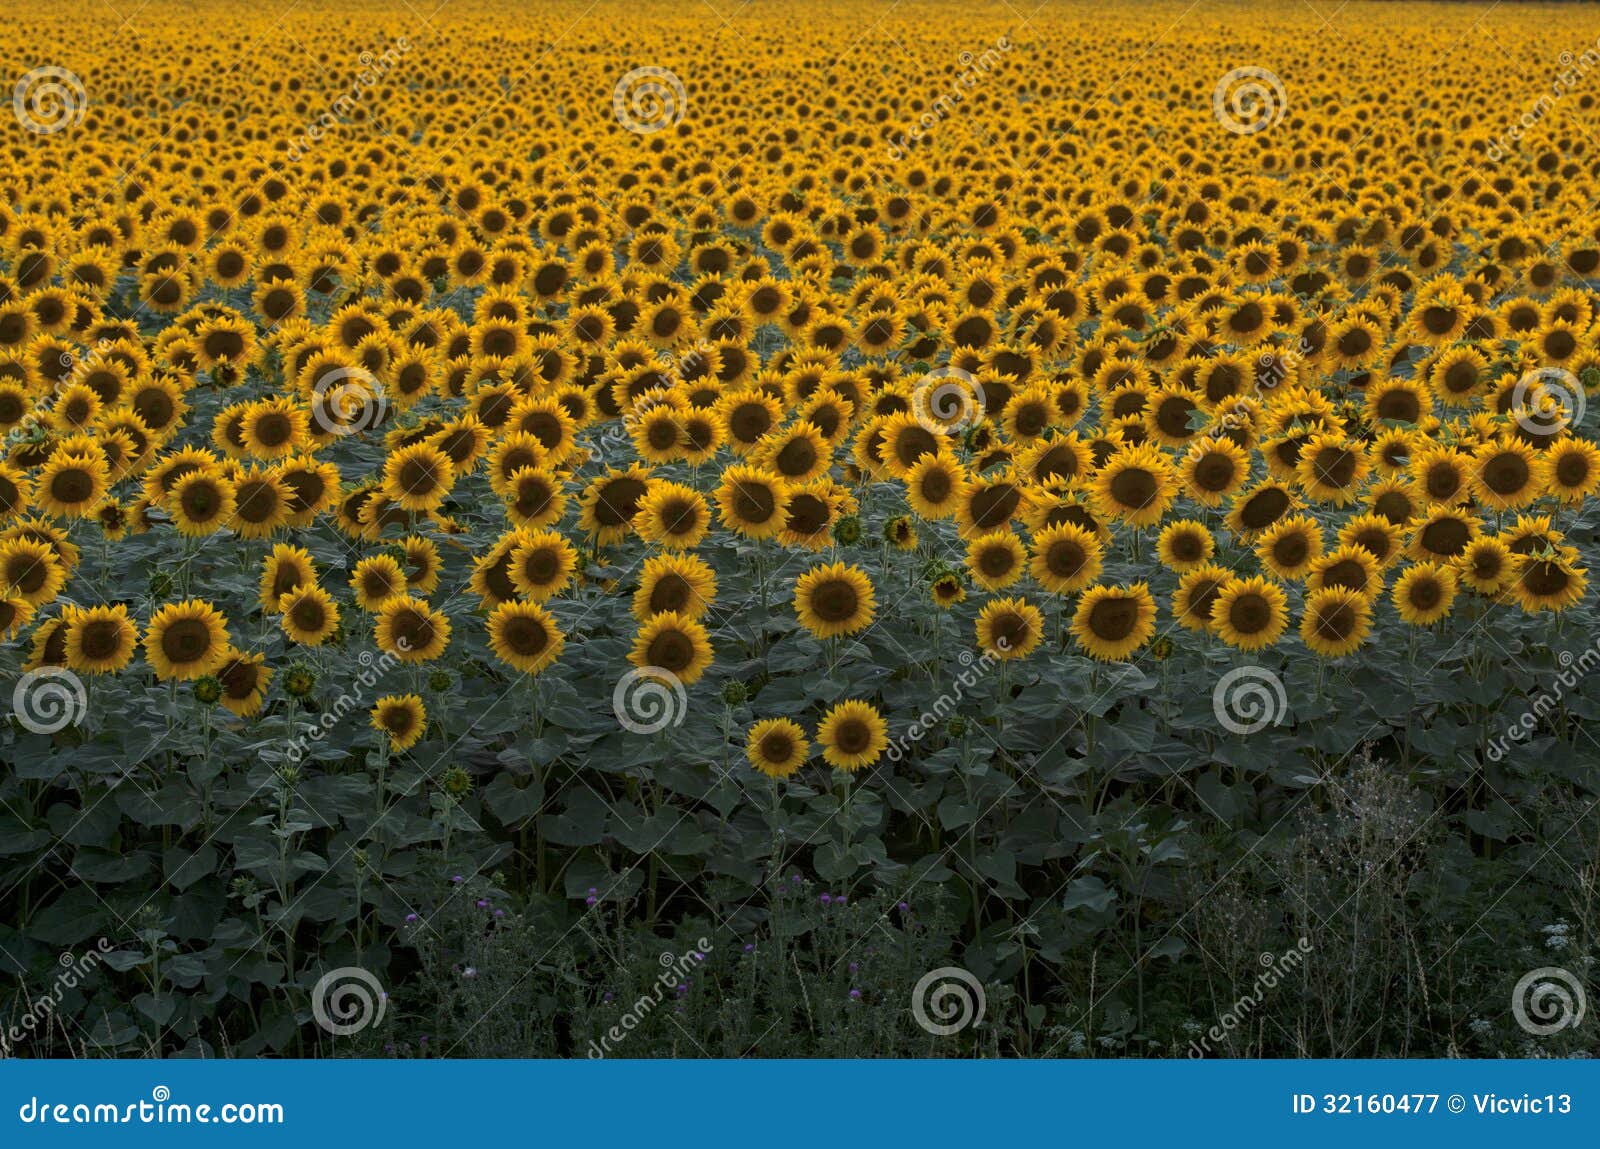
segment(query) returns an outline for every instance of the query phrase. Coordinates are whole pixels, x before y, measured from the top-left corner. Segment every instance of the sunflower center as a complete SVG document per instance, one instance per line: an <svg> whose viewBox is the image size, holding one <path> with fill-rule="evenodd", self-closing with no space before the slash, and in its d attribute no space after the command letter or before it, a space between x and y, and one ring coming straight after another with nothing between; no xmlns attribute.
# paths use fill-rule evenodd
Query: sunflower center
<svg viewBox="0 0 1600 1149"><path fill-rule="evenodd" d="M1556 595L1564 591L1571 581L1571 577L1560 564L1549 560L1541 560L1528 565L1522 577L1523 585L1535 595L1544 596Z"/></svg>
<svg viewBox="0 0 1600 1149"><path fill-rule="evenodd" d="M1271 606L1265 598L1258 594L1243 594L1234 599L1229 608L1229 622L1233 629L1243 635L1254 635L1266 629L1272 621L1273 613Z"/></svg>
<svg viewBox="0 0 1600 1149"><path fill-rule="evenodd" d="M836 725L834 732L834 740L837 749L849 755L864 753L869 747L872 740L872 730L867 722L854 718L848 718Z"/></svg>
<svg viewBox="0 0 1600 1149"><path fill-rule="evenodd" d="M211 633L205 622L199 619L181 619L164 629L161 640L161 650L167 660L175 665L182 665L196 662L203 658L211 648L212 638Z"/></svg>
<svg viewBox="0 0 1600 1149"><path fill-rule="evenodd" d="M988 578L998 578L1010 572L1016 565L1015 556L1011 549L1003 545L985 547L979 557L979 568Z"/></svg>
<svg viewBox="0 0 1600 1149"><path fill-rule="evenodd" d="M910 466L924 455L936 453L939 441L935 434L920 425L913 425L901 429L895 437L894 456L902 466Z"/></svg>
<svg viewBox="0 0 1600 1149"><path fill-rule="evenodd" d="M791 499L788 508L786 525L789 530L801 535L813 535L828 525L829 518L829 506L823 499L811 494L802 494Z"/></svg>
<svg viewBox="0 0 1600 1149"><path fill-rule="evenodd" d="M1343 559L1329 566L1323 573L1323 585L1331 587L1340 587L1364 593L1367 585L1367 571L1359 561L1352 559Z"/></svg>
<svg viewBox="0 0 1600 1149"><path fill-rule="evenodd" d="M518 616L511 619L505 627L503 633L507 646L520 656L536 656L545 650L549 643L549 634L543 622L536 618L524 616Z"/></svg>
<svg viewBox="0 0 1600 1149"><path fill-rule="evenodd" d="M615 479L608 483L595 502L595 517L601 526L609 527L622 526L631 521L637 511L638 502L646 492L646 486L642 481L629 477Z"/></svg>
<svg viewBox="0 0 1600 1149"><path fill-rule="evenodd" d="M1452 557L1460 553L1470 543L1471 533L1467 525L1453 518L1449 518L1430 523L1423 528L1420 537L1421 546L1432 554Z"/></svg>
<svg viewBox="0 0 1600 1149"><path fill-rule="evenodd" d="M675 674L681 673L692 664L695 653L695 646L690 636L679 630L667 629L656 635L649 644L646 654L649 665L657 666Z"/></svg>
<svg viewBox="0 0 1600 1149"><path fill-rule="evenodd" d="M50 488L53 498L64 504L80 503L91 497L94 491L94 481L86 470L79 468L68 468L57 473L52 479Z"/></svg>
<svg viewBox="0 0 1600 1149"><path fill-rule="evenodd" d="M80 636L80 646L85 656L92 660L101 660L112 657L120 651L122 644L122 629L115 621L103 619L97 619L87 624L82 630Z"/></svg>
<svg viewBox="0 0 1600 1149"><path fill-rule="evenodd" d="M1413 607L1422 611L1430 610L1439 604L1443 596L1443 587L1438 581L1430 578L1418 578L1411 583L1408 589L1408 600Z"/></svg>
<svg viewBox="0 0 1600 1149"><path fill-rule="evenodd" d="M651 590L649 601L649 608L652 613L680 612L690 603L692 595L691 588L687 581L677 574L666 574L656 581Z"/></svg>
<svg viewBox="0 0 1600 1149"><path fill-rule="evenodd" d="M971 505L972 518L976 526L987 529L1009 522L1020 503L1021 492L1009 483L1001 483L980 490L972 496Z"/></svg>
<svg viewBox="0 0 1600 1149"><path fill-rule="evenodd" d="M811 601L812 610L826 623L840 623L853 619L859 607L859 595L851 584L842 580L829 580L818 585L813 591Z"/></svg>
<svg viewBox="0 0 1600 1149"><path fill-rule="evenodd" d="M398 646L403 650L412 651L424 651L431 647L435 639L435 628L433 622L420 612L408 609L400 611L395 615L392 625L392 630Z"/></svg>
<svg viewBox="0 0 1600 1149"><path fill-rule="evenodd" d="M778 729L764 734L759 743L759 754L764 761L774 764L786 763L793 754L795 747L793 739L789 734Z"/></svg>
<svg viewBox="0 0 1600 1149"><path fill-rule="evenodd" d="M1484 465L1483 472L1484 483L1496 494L1507 495L1516 493L1525 488L1531 476L1527 462L1517 454L1503 453L1494 456Z"/></svg>
<svg viewBox="0 0 1600 1149"><path fill-rule="evenodd" d="M1236 465L1230 457L1220 454L1207 454L1196 463L1193 473L1196 484L1204 490L1210 492L1219 492L1226 489L1236 475Z"/></svg>
<svg viewBox="0 0 1600 1149"><path fill-rule="evenodd" d="M1240 522L1248 529L1260 529L1273 523L1289 509L1290 501L1287 493L1276 487L1270 487L1256 493L1247 500L1241 511Z"/></svg>
<svg viewBox="0 0 1600 1149"><path fill-rule="evenodd" d="M776 500L771 489L764 484L741 482L736 485L734 505L737 517L746 523L759 524L767 522L776 511Z"/></svg>
<svg viewBox="0 0 1600 1149"><path fill-rule="evenodd" d="M1342 603L1318 610L1316 618L1316 631L1322 637L1336 642L1346 640L1354 633L1357 623L1356 613L1350 605Z"/></svg>
<svg viewBox="0 0 1600 1149"><path fill-rule="evenodd" d="M1119 597L1107 597L1096 602L1089 615L1088 622L1089 628L1096 637L1109 642L1116 642L1125 639L1132 633L1138 618L1138 606L1133 600Z"/></svg>

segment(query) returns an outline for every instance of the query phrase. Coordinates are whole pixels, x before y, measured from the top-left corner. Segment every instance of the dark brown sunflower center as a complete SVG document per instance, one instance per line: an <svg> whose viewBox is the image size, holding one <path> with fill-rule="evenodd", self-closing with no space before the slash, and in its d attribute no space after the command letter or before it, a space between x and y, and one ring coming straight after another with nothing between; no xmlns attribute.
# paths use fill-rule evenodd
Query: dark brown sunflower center
<svg viewBox="0 0 1600 1149"><path fill-rule="evenodd" d="M1484 464L1482 473L1484 482L1494 494L1505 495L1515 494L1526 487L1531 477L1529 466L1521 456L1511 453L1501 453L1493 456Z"/></svg>
<svg viewBox="0 0 1600 1149"><path fill-rule="evenodd" d="M840 579L833 579L821 583L812 590L811 606L814 613L826 623L840 623L853 619L859 609L860 601L856 588L848 582Z"/></svg>
<svg viewBox="0 0 1600 1149"><path fill-rule="evenodd" d="M520 656L536 656L544 651L549 644L550 636L544 623L540 619L524 616L516 616L507 623L503 631L504 639L508 647Z"/></svg>
<svg viewBox="0 0 1600 1149"><path fill-rule="evenodd" d="M1261 594L1241 594L1233 600L1229 607L1228 620L1233 629L1244 635L1254 635L1266 629L1273 619L1273 612L1270 604Z"/></svg>
<svg viewBox="0 0 1600 1149"><path fill-rule="evenodd" d="M123 630L115 621L104 619L95 619L82 628L79 638L80 647L86 657L92 660L100 660L109 658L121 651L123 644Z"/></svg>
<svg viewBox="0 0 1600 1149"><path fill-rule="evenodd" d="M872 727L866 722L857 718L847 718L834 727L834 739L837 749L844 753L853 755L865 752L872 743Z"/></svg>
<svg viewBox="0 0 1600 1149"><path fill-rule="evenodd" d="M1433 522L1424 527L1420 536L1422 548L1432 554L1452 557L1461 553L1471 540L1471 530L1465 523L1453 518Z"/></svg>
<svg viewBox="0 0 1600 1149"><path fill-rule="evenodd" d="M1138 605L1133 600L1119 597L1107 597L1096 602L1089 615L1088 626L1095 637L1110 642L1116 642L1126 639L1133 631L1138 618Z"/></svg>
<svg viewBox="0 0 1600 1149"><path fill-rule="evenodd" d="M830 506L825 500L808 493L796 496L789 502L786 519L786 525L788 529L802 535L813 535L828 525L830 517Z"/></svg>
<svg viewBox="0 0 1600 1149"><path fill-rule="evenodd" d="M200 661L211 650L212 638L211 633L204 621L197 619L179 619L166 628L162 635L160 644L163 654L169 662L180 666Z"/></svg>
<svg viewBox="0 0 1600 1149"><path fill-rule="evenodd" d="M655 636L649 644L646 653L649 665L656 666L675 674L685 671L694 661L695 646L691 636L675 629L665 629Z"/></svg>

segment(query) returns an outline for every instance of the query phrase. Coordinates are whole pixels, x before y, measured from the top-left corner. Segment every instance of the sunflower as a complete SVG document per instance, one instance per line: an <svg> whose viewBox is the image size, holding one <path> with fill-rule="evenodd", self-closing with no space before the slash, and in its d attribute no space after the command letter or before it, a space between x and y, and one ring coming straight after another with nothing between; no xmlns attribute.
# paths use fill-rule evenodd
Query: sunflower
<svg viewBox="0 0 1600 1149"><path fill-rule="evenodd" d="M1475 514L1445 506L1434 507L1426 517L1413 521L1413 530L1407 552L1413 559L1422 560L1449 561L1460 555L1481 534L1481 523Z"/></svg>
<svg viewBox="0 0 1600 1149"><path fill-rule="evenodd" d="M953 573L945 573L935 578L930 585L930 596L935 605L942 609L949 609L965 600L967 592L959 576Z"/></svg>
<svg viewBox="0 0 1600 1149"><path fill-rule="evenodd" d="M1035 581L1046 590L1058 594L1074 593L1091 584L1099 577L1103 564L1103 549L1099 538L1087 529L1072 523L1063 523L1037 532L1029 572Z"/></svg>
<svg viewBox="0 0 1600 1149"><path fill-rule="evenodd" d="M427 511L437 508L449 494L457 476L451 457L443 450L429 443L416 443L390 454L383 467L382 491L391 500L406 510Z"/></svg>
<svg viewBox="0 0 1600 1149"><path fill-rule="evenodd" d="M1305 581L1308 592L1331 587L1342 587L1370 597L1382 592L1383 582L1380 565L1368 551L1361 547L1341 545L1317 558L1312 564Z"/></svg>
<svg viewBox="0 0 1600 1149"><path fill-rule="evenodd" d="M1417 501L1424 505L1455 506L1466 502L1471 493L1472 457L1451 447L1434 447L1418 453L1411 462L1412 490Z"/></svg>
<svg viewBox="0 0 1600 1149"><path fill-rule="evenodd" d="M288 457L309 446L309 418L306 412L289 399L278 396L248 405L240 429L246 449L253 456L265 459L278 459Z"/></svg>
<svg viewBox="0 0 1600 1149"><path fill-rule="evenodd" d="M380 554L362 558L356 563L349 584L352 589L357 607L369 612L376 612L388 599L407 592L405 573L396 558L388 554Z"/></svg>
<svg viewBox="0 0 1600 1149"><path fill-rule="evenodd" d="M1066 435L1036 442L1019 453L1016 466L1017 473L1032 483L1050 487L1072 486L1080 482L1089 472L1092 466L1092 454L1087 443L1080 438L1075 431Z"/></svg>
<svg viewBox="0 0 1600 1149"><path fill-rule="evenodd" d="M1217 595L1212 611L1215 629L1223 641L1241 650L1251 651L1274 644L1285 630L1288 621L1287 596L1280 585L1262 577L1230 578Z"/></svg>
<svg viewBox="0 0 1600 1149"><path fill-rule="evenodd" d="M648 492L652 472L641 466L635 465L627 468L612 468L589 483L580 500L580 524L583 530L594 537L599 546L613 545L627 536L642 500Z"/></svg>
<svg viewBox="0 0 1600 1149"><path fill-rule="evenodd" d="M1194 444L1185 453L1181 468L1181 475L1185 493L1196 502L1209 507L1219 506L1224 499L1237 491L1249 477L1249 456L1243 448L1226 438L1210 438Z"/></svg>
<svg viewBox="0 0 1600 1149"><path fill-rule="evenodd" d="M278 465L277 476L287 489L286 526L309 526L317 515L337 505L341 497L341 478L337 465L329 461L318 461L308 456L297 456Z"/></svg>
<svg viewBox="0 0 1600 1149"><path fill-rule="evenodd" d="M5 523L26 513L32 500L32 485L25 471L0 460L0 523Z"/></svg>
<svg viewBox="0 0 1600 1149"><path fill-rule="evenodd" d="M1520 563L1510 590L1521 609L1529 614L1544 610L1560 612L1580 601L1585 594L1587 583L1586 572L1564 556L1545 554L1528 557Z"/></svg>
<svg viewBox="0 0 1600 1149"><path fill-rule="evenodd" d="M568 541L557 532L547 529L520 534L509 555L508 578L520 594L536 602L542 602L559 593L567 586L578 563L577 553Z"/></svg>
<svg viewBox="0 0 1600 1149"><path fill-rule="evenodd" d="M187 473L177 480L165 502L177 530L186 536L201 537L215 533L233 517L237 509L236 490L233 483L214 472L202 469Z"/></svg>
<svg viewBox="0 0 1600 1149"><path fill-rule="evenodd" d="M703 496L692 488L679 483L663 480L654 480L639 506L634 525L639 534L647 540L671 549L691 549L701 542L712 525L710 512Z"/></svg>
<svg viewBox="0 0 1600 1149"><path fill-rule="evenodd" d="M819 478L804 486L790 489L784 517L784 527L777 537L783 546L819 551L831 545L833 529L843 514L855 514L856 501L848 489L828 478Z"/></svg>
<svg viewBox="0 0 1600 1149"><path fill-rule="evenodd" d="M556 660L565 645L565 638L551 615L538 603L509 601L498 604L491 613L487 623L490 645L497 658L524 674L536 675Z"/></svg>
<svg viewBox="0 0 1600 1149"><path fill-rule="evenodd" d="M738 534L751 539L764 539L777 535L785 526L791 487L784 481L759 467L743 464L733 464L723 472L715 495L721 518L725 526Z"/></svg>
<svg viewBox="0 0 1600 1149"><path fill-rule="evenodd" d="M264 562L260 583L259 602L264 611L273 612L284 595L304 585L315 583L317 576L315 563L308 551L301 547L280 543L275 546Z"/></svg>
<svg viewBox="0 0 1600 1149"><path fill-rule="evenodd" d="M48 543L33 538L13 537L0 544L0 592L8 597L21 599L34 609L55 599L67 582L68 570L56 552Z"/></svg>
<svg viewBox="0 0 1600 1149"><path fill-rule="evenodd" d="M1176 496L1177 484L1170 462L1156 449L1146 446L1123 448L1113 454L1095 474L1092 487L1097 510L1110 517L1117 518L1134 527L1148 526L1160 520Z"/></svg>
<svg viewBox="0 0 1600 1149"><path fill-rule="evenodd" d="M1040 645L1044 632L1044 619L1039 609L1022 598L993 599L982 608L976 621L976 637L979 648L987 654L1001 660L1015 660L1025 658Z"/></svg>
<svg viewBox="0 0 1600 1149"><path fill-rule="evenodd" d="M34 613L34 607L20 597L12 596L8 597L0 590L0 639L13 639L29 621Z"/></svg>
<svg viewBox="0 0 1600 1149"><path fill-rule="evenodd" d="M783 407L779 400L761 390L749 390L726 395L718 401L713 410L729 446L737 455L748 455L778 425L782 417Z"/></svg>
<svg viewBox="0 0 1600 1149"><path fill-rule="evenodd" d="M1177 520L1164 527L1157 541L1157 559L1169 569L1180 574L1192 569L1210 560L1215 552L1215 540L1210 531L1204 524L1195 520Z"/></svg>
<svg viewBox="0 0 1600 1149"><path fill-rule="evenodd" d="M988 590L1000 590L1022 578L1028 559L1027 552L1023 545L1010 530L1001 530L973 538L968 545L966 562L974 582Z"/></svg>
<svg viewBox="0 0 1600 1149"><path fill-rule="evenodd" d="M1240 493L1234 500L1225 518L1228 529L1240 540L1252 540L1299 506L1297 500L1284 483L1273 480L1268 480Z"/></svg>
<svg viewBox="0 0 1600 1149"><path fill-rule="evenodd" d="M831 464L832 456L830 445L819 429L809 422L802 421L768 435L751 455L753 462L792 485L802 484L826 472Z"/></svg>
<svg viewBox="0 0 1600 1149"><path fill-rule="evenodd" d="M1306 496L1341 507L1354 501L1356 491L1371 469L1366 450L1339 434L1323 433L1311 436L1302 449L1295 473Z"/></svg>
<svg viewBox="0 0 1600 1149"><path fill-rule="evenodd" d="M875 595L871 580L859 568L840 563L810 568L795 583L793 605L800 622L815 637L823 639L856 633L871 624L875 611Z"/></svg>
<svg viewBox="0 0 1600 1149"><path fill-rule="evenodd" d="M103 457L54 452L41 469L34 484L34 504L41 510L53 515L72 517L89 517L106 496L110 486L109 466Z"/></svg>
<svg viewBox="0 0 1600 1149"><path fill-rule="evenodd" d="M851 700L837 704L826 713L817 730L817 740L823 749L824 760L833 767L852 772L871 766L877 761L888 744L886 723L876 708L867 702Z"/></svg>
<svg viewBox="0 0 1600 1149"><path fill-rule="evenodd" d="M25 673L48 667L65 667L66 655L64 622L61 617L45 620L36 628L31 638L29 656L22 668Z"/></svg>
<svg viewBox="0 0 1600 1149"><path fill-rule="evenodd" d="M1077 605L1071 628L1076 642L1093 658L1105 661L1123 660L1148 641L1155 631L1156 605L1146 583L1140 582L1125 587L1098 585L1084 592ZM1201 566L1197 571L1209 569Z"/></svg>
<svg viewBox="0 0 1600 1149"><path fill-rule="evenodd" d="M1569 505L1577 506L1600 489L1600 449L1585 439L1568 438L1558 441L1541 454L1539 461L1539 485L1544 492Z"/></svg>
<svg viewBox="0 0 1600 1149"><path fill-rule="evenodd" d="M416 694L392 695L380 697L370 711L370 719L373 729L387 737L390 751L396 754L407 750L422 738L426 729L426 710L420 697Z"/></svg>
<svg viewBox="0 0 1600 1149"><path fill-rule="evenodd" d="M747 734L746 756L754 768L771 778L784 779L796 773L809 757L810 745L801 726L785 717L760 721L751 726Z"/></svg>
<svg viewBox="0 0 1600 1149"><path fill-rule="evenodd" d="M908 502L916 513L929 521L950 518L964 499L967 477L959 461L947 453L935 452L923 456L907 471L904 480Z"/></svg>
<svg viewBox="0 0 1600 1149"><path fill-rule="evenodd" d="M402 595L390 599L379 608L374 637L379 649L407 663L423 663L439 656L448 644L451 632L450 622L444 614L411 595Z"/></svg>
<svg viewBox="0 0 1600 1149"><path fill-rule="evenodd" d="M114 673L122 670L131 662L138 645L138 633L124 605L89 607L70 606L63 612L67 664L72 670L90 674Z"/></svg>
<svg viewBox="0 0 1600 1149"><path fill-rule="evenodd" d="M1207 563L1182 575L1172 599L1172 615L1186 629L1205 631L1213 627L1215 619L1215 605L1222 590L1234 576L1225 567Z"/></svg>
<svg viewBox="0 0 1600 1149"><path fill-rule="evenodd" d="M634 593L632 611L636 619L643 621L658 614L676 613L686 618L698 620L709 610L716 598L716 578L710 567L696 556L684 554L655 555L647 559L642 570L638 589Z"/></svg>
<svg viewBox="0 0 1600 1149"><path fill-rule="evenodd" d="M221 685L220 703L237 717L251 717L260 712L273 674L272 668L265 666L263 654L246 654L231 650L215 675Z"/></svg>
<svg viewBox="0 0 1600 1149"><path fill-rule="evenodd" d="M513 473L504 493L507 515L514 525L534 528L549 526L559 521L565 512L566 498L562 491L562 482L554 471L543 467L523 467Z"/></svg>
<svg viewBox="0 0 1600 1149"><path fill-rule="evenodd" d="M1329 587L1308 593L1299 633L1308 648L1322 657L1337 658L1352 652L1362 645L1370 629L1371 600L1365 595L1343 587Z"/></svg>
<svg viewBox="0 0 1600 1149"><path fill-rule="evenodd" d="M1323 535L1315 519L1307 515L1292 515L1276 522L1258 537L1255 544L1255 552L1262 566L1280 579L1292 581L1302 578L1323 552Z"/></svg>
<svg viewBox="0 0 1600 1149"><path fill-rule="evenodd" d="M1493 536L1480 536L1472 541L1453 561L1459 582L1480 594L1491 597L1498 597L1510 587L1515 577L1520 560L1500 538Z"/></svg>
<svg viewBox="0 0 1600 1149"><path fill-rule="evenodd" d="M1470 490L1479 503L1497 510L1505 510L1525 506L1537 499L1543 486L1538 462L1532 449L1523 443L1511 438L1505 438L1482 446L1473 457L1470 476Z"/></svg>
<svg viewBox="0 0 1600 1149"><path fill-rule="evenodd" d="M211 604L196 598L167 604L153 614L145 632L144 650L158 680L191 680L215 673L225 660L229 649L226 617Z"/></svg>
<svg viewBox="0 0 1600 1149"><path fill-rule="evenodd" d="M1404 538L1404 531L1379 514L1365 513L1348 518L1338 531L1337 540L1341 546L1355 546L1366 550L1378 562L1380 569L1388 567L1400 557Z"/></svg>
<svg viewBox="0 0 1600 1149"><path fill-rule="evenodd" d="M1410 566L1401 573L1391 592L1391 598L1403 622L1417 626L1429 625L1445 617L1450 613L1457 591L1457 577L1454 568L1424 561Z"/></svg>
<svg viewBox="0 0 1600 1149"><path fill-rule="evenodd" d="M277 605L282 629L291 640L302 645L313 647L322 645L337 631L340 621L339 608L328 593L314 583L308 583L283 595Z"/></svg>
<svg viewBox="0 0 1600 1149"><path fill-rule="evenodd" d="M960 496L956 501L956 518L962 537L991 532L1006 528L1023 507L1024 491L1006 471L991 478L976 478L964 484Z"/></svg>
<svg viewBox="0 0 1600 1149"><path fill-rule="evenodd" d="M641 624L628 659L635 667L661 670L685 686L693 685L713 662L714 653L706 628L694 618L674 612L665 612L652 616Z"/></svg>

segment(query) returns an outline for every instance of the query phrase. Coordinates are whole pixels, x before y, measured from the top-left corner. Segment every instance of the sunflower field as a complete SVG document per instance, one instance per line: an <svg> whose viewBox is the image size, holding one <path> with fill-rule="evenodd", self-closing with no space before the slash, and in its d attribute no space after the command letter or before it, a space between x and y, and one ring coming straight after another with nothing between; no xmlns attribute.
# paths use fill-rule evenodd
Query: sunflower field
<svg viewBox="0 0 1600 1149"><path fill-rule="evenodd" d="M1520 994L1554 967L1581 1005L1600 951L1600 638L1594 589L1600 445L1600 26L1583 7L1406 3L970 4L947 0L722 0L650 10L612 0L275 3L151 0L130 12L21 0L0 45L12 106L0 127L0 1053L21 1056L1326 1056L1564 1054L1593 1049L1592 1025L1530 1026ZM681 972L649 1017L618 1021L664 966Z"/></svg>

